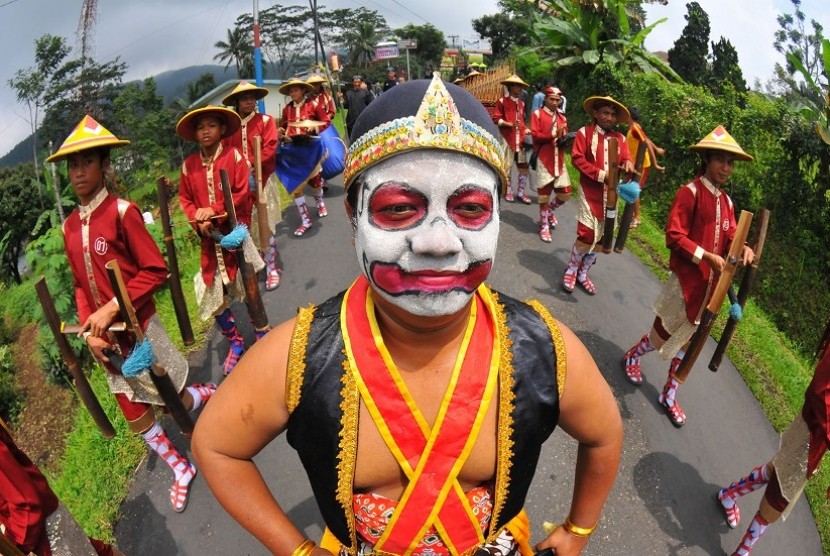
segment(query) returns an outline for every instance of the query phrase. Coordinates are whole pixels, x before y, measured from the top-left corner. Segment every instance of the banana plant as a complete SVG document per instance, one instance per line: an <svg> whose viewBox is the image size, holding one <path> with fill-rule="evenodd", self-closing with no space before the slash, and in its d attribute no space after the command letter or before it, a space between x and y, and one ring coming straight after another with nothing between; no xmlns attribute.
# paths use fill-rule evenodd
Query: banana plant
<svg viewBox="0 0 830 556"><path fill-rule="evenodd" d="M627 0L580 1L576 0L551 0L545 13L535 15L532 31L538 46L532 48L545 53L556 68L578 65L594 66L602 61L625 65L645 73L656 73L668 79L681 82L682 80L667 63L647 50L642 44L656 26L666 21L665 17L632 34L630 24ZM620 36L607 38L603 32L605 25L603 18L606 13L616 20Z"/></svg>
<svg viewBox="0 0 830 556"><path fill-rule="evenodd" d="M815 97L823 100L823 105L807 97L803 98L796 107L800 114L809 120L814 121L816 131L825 144L830 145L830 84L822 85L812 76L803 63L792 51L786 54L788 60L792 65L803 77L807 86ZM823 73L825 77L830 78L830 39L822 39L822 57L824 68Z"/></svg>

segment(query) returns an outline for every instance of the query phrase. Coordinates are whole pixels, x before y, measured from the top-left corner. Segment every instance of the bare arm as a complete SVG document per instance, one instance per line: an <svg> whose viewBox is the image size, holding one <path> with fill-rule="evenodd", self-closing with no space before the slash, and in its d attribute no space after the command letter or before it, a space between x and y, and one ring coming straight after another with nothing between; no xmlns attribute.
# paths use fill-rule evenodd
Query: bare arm
<svg viewBox="0 0 830 556"><path fill-rule="evenodd" d="M274 554L288 556L305 540L303 535L291 522L269 490L252 458L285 429L289 415L285 402L285 381L289 342L294 323L293 319L280 325L255 344L240 361L232 374L225 380L199 418L193 437L193 452L196 461L214 495L229 514Z"/></svg>
<svg viewBox="0 0 830 556"><path fill-rule="evenodd" d="M579 442L572 500L568 518L573 524L582 528L591 528L599 521L602 509L614 483L619 465L623 436L622 423L616 402L611 391L584 345L569 329L559 323L565 341L568 370L565 388L560 403L560 417L559 424L563 430ZM580 554L588 541L588 537L577 537L560 526L537 546L537 550L554 547L557 556L568 556Z"/></svg>

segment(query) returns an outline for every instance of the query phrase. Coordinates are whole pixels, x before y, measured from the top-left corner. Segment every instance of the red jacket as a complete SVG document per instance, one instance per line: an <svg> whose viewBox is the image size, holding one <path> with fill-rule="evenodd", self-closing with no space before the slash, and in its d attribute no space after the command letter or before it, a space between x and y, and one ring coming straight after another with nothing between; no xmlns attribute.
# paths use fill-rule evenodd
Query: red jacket
<svg viewBox="0 0 830 556"><path fill-rule="evenodd" d="M242 126L235 134L223 140L224 148L235 147L243 154L253 169L254 167L254 137L259 135L262 139L262 173L264 182L273 173L276 163L276 153L278 140L275 118L270 115L253 112L246 117L242 119ZM242 141L244 136L247 141Z"/></svg>
<svg viewBox="0 0 830 556"><path fill-rule="evenodd" d="M199 152L188 157L182 165L180 181L179 196L182 208L189 220L194 220L197 208L212 207L216 215L225 213L224 197L221 187L220 170L225 169L228 174L237 221L242 224L250 225L252 205L248 182L250 171L248 164L240 151L235 148L224 149L221 145L211 164L205 164ZM206 285L212 285L217 266L215 243L211 238L201 237L201 270L203 279ZM233 280L236 275L237 266L236 257L223 250L223 258L229 279ZM226 218L213 219L214 226L223 234L228 234L232 230ZM213 191L214 201L210 202L209 181ZM212 171L208 173L209 166Z"/></svg>
<svg viewBox="0 0 830 556"><path fill-rule="evenodd" d="M496 103L492 118L497 126L501 120L509 123L516 124L515 127L511 127L499 126L499 130L510 148L514 152L518 152L523 146L523 142L527 128L524 119L524 113L525 107L524 102L520 99L506 96L499 99Z"/></svg>
<svg viewBox="0 0 830 556"><path fill-rule="evenodd" d="M530 127L535 149L538 155L538 161L542 163L552 176L557 177L564 172L565 152L559 148L556 140L568 133L568 127L565 115L559 110L554 113L543 107L533 112L531 116L531 123Z"/></svg>
<svg viewBox="0 0 830 556"><path fill-rule="evenodd" d="M617 166L624 164L631 159L624 136L620 132L614 131L605 132L595 124L591 123L578 130L571 152L571 161L580 174L580 187L583 191L594 216L600 220L604 219L604 208L603 204L604 182L607 170L606 157L607 139L613 137L617 138L618 146ZM594 148L594 139L596 131L596 148Z"/></svg>
<svg viewBox="0 0 830 556"><path fill-rule="evenodd" d="M293 101L284 106L279 126L285 131L287 136L306 135L312 132L319 133L328 127L331 120L322 103L313 100L309 101L303 101L298 107ZM291 122L297 122L304 120L316 120L324 123L324 125L315 130L294 127L287 125Z"/></svg>
<svg viewBox="0 0 830 556"><path fill-rule="evenodd" d="M23 452L19 450L4 427L0 424L0 520L6 527L5 535L25 553L33 552L39 556L52 556L45 524L47 517L58 509L58 500L42 474Z"/></svg>
<svg viewBox="0 0 830 556"><path fill-rule="evenodd" d="M670 251L670 269L678 277L683 293L687 317L691 323L697 322L702 308L708 301L714 286L714 276L709 265L700 260L705 250L722 256L727 254L736 231L736 224L733 203L724 190L717 190L710 184L706 184L703 178L697 178L679 189L671 207L666 228L666 244Z"/></svg>
<svg viewBox="0 0 830 556"><path fill-rule="evenodd" d="M805 393L805 399L802 411L802 416L807 424L810 431L808 466L807 475L811 476L818 466L830 443L830 349L827 349L817 365L812 379Z"/></svg>
<svg viewBox="0 0 830 556"><path fill-rule="evenodd" d="M83 323L92 313L113 299L114 291L111 286L105 264L112 260L117 260L126 284L127 291L141 326L146 326L147 321L155 312L153 293L166 282L168 268L154 240L146 228L143 218L137 205L102 191L102 196L95 199L88 206L93 210L86 218L88 233L82 232L81 207L73 211L63 224L64 247L73 277L79 321Z"/></svg>

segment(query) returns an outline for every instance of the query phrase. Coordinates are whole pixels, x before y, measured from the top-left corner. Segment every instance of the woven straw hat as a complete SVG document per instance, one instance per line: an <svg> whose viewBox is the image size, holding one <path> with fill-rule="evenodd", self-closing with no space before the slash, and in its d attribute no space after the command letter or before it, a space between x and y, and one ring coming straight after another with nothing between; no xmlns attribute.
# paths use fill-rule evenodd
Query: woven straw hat
<svg viewBox="0 0 830 556"><path fill-rule="evenodd" d="M221 119L225 125L225 132L222 136L223 139L233 135L241 126L241 120L238 114L233 110L227 108L216 106L206 106L187 113L180 119L176 126L176 133L185 140L196 141L196 123L199 118L205 115L213 115Z"/></svg>
<svg viewBox="0 0 830 556"><path fill-rule="evenodd" d="M696 151L716 150L730 153L735 155L736 159L746 161L751 161L755 159L752 156L745 152L736 141L722 125L718 125L714 130L696 144L690 147L691 150Z"/></svg>
<svg viewBox="0 0 830 556"><path fill-rule="evenodd" d="M223 99L222 103L227 106L235 105L236 97L241 94L249 92L254 94L258 100L266 96L269 92L266 88L257 86L246 81L241 81L234 90Z"/></svg>
<svg viewBox="0 0 830 556"><path fill-rule="evenodd" d="M312 85L326 83L327 79L324 77L317 74L312 74L306 81L307 84Z"/></svg>
<svg viewBox="0 0 830 556"><path fill-rule="evenodd" d="M286 82L281 85L278 90L280 94L287 95L290 88L296 86L303 88L305 92L309 92L313 89L312 85L311 85L306 82L296 78L292 78L290 81Z"/></svg>
<svg viewBox="0 0 830 556"><path fill-rule="evenodd" d="M631 122L631 118L626 106L609 96L592 96L585 100L583 104L583 108L589 115L593 117L593 112L597 103L611 104L617 108L618 116L618 123L626 124Z"/></svg>
<svg viewBox="0 0 830 556"><path fill-rule="evenodd" d="M509 77L501 81L500 80L500 84L507 86L514 84L520 85L524 88L529 87L529 84L523 81L518 75L514 73Z"/></svg>
<svg viewBox="0 0 830 556"><path fill-rule="evenodd" d="M121 140L90 116L86 115L78 124L56 152L47 158L45 162L57 162L63 160L73 153L101 147L119 147L131 143L127 140Z"/></svg>

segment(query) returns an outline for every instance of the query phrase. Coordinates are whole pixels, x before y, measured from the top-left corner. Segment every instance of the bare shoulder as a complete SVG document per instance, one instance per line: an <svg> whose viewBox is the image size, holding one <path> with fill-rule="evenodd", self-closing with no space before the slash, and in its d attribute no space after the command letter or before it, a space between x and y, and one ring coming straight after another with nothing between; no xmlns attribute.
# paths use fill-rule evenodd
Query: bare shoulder
<svg viewBox="0 0 830 556"><path fill-rule="evenodd" d="M237 456L250 457L285 429L289 416L285 401L285 380L289 350L295 319L291 319L274 328L248 350L231 373L221 384L199 418L194 440L208 441L204 434L211 436L211 442L225 442Z"/></svg>

